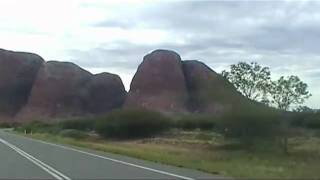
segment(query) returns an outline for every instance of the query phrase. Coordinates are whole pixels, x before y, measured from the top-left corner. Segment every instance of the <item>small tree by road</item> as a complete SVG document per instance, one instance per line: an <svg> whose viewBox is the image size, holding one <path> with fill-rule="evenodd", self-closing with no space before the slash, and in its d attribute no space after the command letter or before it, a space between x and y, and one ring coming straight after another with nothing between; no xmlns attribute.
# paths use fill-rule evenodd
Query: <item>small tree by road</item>
<svg viewBox="0 0 320 180"><path fill-rule="evenodd" d="M303 104L307 98L308 99L311 95L308 90L307 92L308 85L302 81L300 79L298 76L290 76L286 78L282 76L278 80L273 82L272 84L272 88L270 88L270 92L272 100L272 104L273 102L279 109L287 111L293 103L294 104Z"/></svg>
<svg viewBox="0 0 320 180"><path fill-rule="evenodd" d="M302 81L300 79L298 76L280 77L278 80L274 81L271 80L271 74L269 68L260 66L258 63L254 62L248 63L244 62L240 62L237 64L231 65L230 71L223 71L222 75L230 81L235 87L240 92L245 96L250 99L269 105L275 106L282 111L282 119L279 124L277 128L278 135L283 141L283 148L285 153L288 153L288 137L294 134L293 129L289 127L290 117L287 113L292 105L300 105L304 103L312 94L308 91L308 85ZM254 127L254 123L250 123L239 121L240 125L245 127L245 129ZM254 121L258 121L260 122L262 118L254 118ZM243 119L247 120L248 116ZM237 117L236 120L241 118Z"/></svg>
<svg viewBox="0 0 320 180"><path fill-rule="evenodd" d="M232 83L238 91L242 93L246 97L255 101L263 103L269 105L273 105L282 110L287 111L290 109L291 105L299 105L304 103L311 95L307 89L308 85L302 81L300 79L298 76L280 77L278 80L274 81L271 80L271 73L269 67L264 67L255 62L248 63L244 62L238 62L240 63L231 65L230 71L223 71L222 75Z"/></svg>

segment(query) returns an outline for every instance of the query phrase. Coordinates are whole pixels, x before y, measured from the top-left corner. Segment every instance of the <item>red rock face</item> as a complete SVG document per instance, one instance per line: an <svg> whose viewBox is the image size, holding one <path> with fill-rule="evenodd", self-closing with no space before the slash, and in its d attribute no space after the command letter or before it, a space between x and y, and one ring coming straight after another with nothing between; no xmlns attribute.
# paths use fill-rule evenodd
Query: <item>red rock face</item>
<svg viewBox="0 0 320 180"><path fill-rule="evenodd" d="M244 105L251 103L239 93L236 90L228 81L204 64L198 61L182 61L179 55L173 51L163 50L157 50L145 56L136 73L132 81L129 93L126 92L119 76L108 73L104 73L93 75L76 65L71 63L51 61L45 63L42 58L34 54L13 52L0 49L0 120L17 118L15 120L46 120L104 113L117 108L121 108L124 104L124 108L137 108L148 109L170 114L177 113L206 113L217 114L226 112L236 106L240 108Z"/></svg>
<svg viewBox="0 0 320 180"><path fill-rule="evenodd" d="M82 94L86 101L85 108L88 113L98 114L107 112L113 109L120 108L123 104L125 100L127 92L126 92L123 84L119 76L114 74L106 73L101 73L93 76L90 81L87 82L84 88L82 88Z"/></svg>
<svg viewBox="0 0 320 180"><path fill-rule="evenodd" d="M91 75L90 73L71 63L67 63L51 61L52 62L47 62L43 65L38 74L35 82L27 105L17 117L19 119L23 119L32 120L50 117L51 118L63 116L67 117L81 114L83 111L85 103L80 94L80 88L89 80Z"/></svg>
<svg viewBox="0 0 320 180"><path fill-rule="evenodd" d="M0 49L0 118L5 118L11 119L27 102L28 97L31 91L32 86L36 77L37 72L44 61L41 57L35 54L20 52L16 52Z"/></svg>
<svg viewBox="0 0 320 180"><path fill-rule="evenodd" d="M187 92L184 75L182 69L181 59L179 55L173 51L161 50L157 50L145 56L142 63L139 67L132 81L129 93L125 103L125 108L142 108L171 113L172 112L186 112L185 105L187 98Z"/></svg>
<svg viewBox="0 0 320 180"><path fill-rule="evenodd" d="M31 93L27 106L21 111L17 117L18 120L41 120L49 118L64 118L99 113L107 112L114 108L119 108L123 104L123 100L125 96L125 91L121 79L117 76L109 74L104 74L94 75L82 69L76 65L71 63L50 61L44 64L44 65L39 72Z"/></svg>

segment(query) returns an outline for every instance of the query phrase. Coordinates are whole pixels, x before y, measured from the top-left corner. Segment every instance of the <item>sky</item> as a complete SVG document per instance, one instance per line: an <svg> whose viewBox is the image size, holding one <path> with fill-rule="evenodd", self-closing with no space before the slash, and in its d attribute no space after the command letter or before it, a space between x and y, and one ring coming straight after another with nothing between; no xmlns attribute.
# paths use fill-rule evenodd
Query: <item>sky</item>
<svg viewBox="0 0 320 180"><path fill-rule="evenodd" d="M127 90L129 90L131 80L144 55L156 49L168 49L176 51L185 60L201 60L217 72L230 68L230 65L242 61L255 61L264 66L270 67L274 80L281 76L297 75L309 85L309 90L313 95L305 104L313 108L320 108L320 40L320 1L233 1L169 0L49 0L0 0L0 48L11 50L37 53L46 60L70 61L93 73L108 72L118 74L122 79Z"/></svg>

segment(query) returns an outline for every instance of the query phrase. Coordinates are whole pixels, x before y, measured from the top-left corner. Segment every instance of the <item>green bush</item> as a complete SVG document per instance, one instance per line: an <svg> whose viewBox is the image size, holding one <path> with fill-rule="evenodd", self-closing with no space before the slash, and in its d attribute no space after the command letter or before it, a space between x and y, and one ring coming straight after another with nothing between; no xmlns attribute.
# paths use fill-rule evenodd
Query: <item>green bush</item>
<svg viewBox="0 0 320 180"><path fill-rule="evenodd" d="M290 116L290 125L294 127L304 127L305 119L309 116L310 116L311 113L307 112L294 112L290 114L291 118Z"/></svg>
<svg viewBox="0 0 320 180"><path fill-rule="evenodd" d="M59 126L63 129L73 129L87 131L93 130L95 125L95 121L92 119L73 119L71 120L67 120L59 122Z"/></svg>
<svg viewBox="0 0 320 180"><path fill-rule="evenodd" d="M175 121L175 127L178 128L186 130L192 130L196 129L207 130L211 130L215 128L216 127L216 123L217 117L206 116L194 115L189 115L187 116L183 116L179 118Z"/></svg>
<svg viewBox="0 0 320 180"><path fill-rule="evenodd" d="M11 122L0 122L0 128L11 128L16 126L16 124Z"/></svg>
<svg viewBox="0 0 320 180"><path fill-rule="evenodd" d="M88 135L84 132L79 130L73 129L63 129L65 130L61 130L59 134L60 136L72 138L77 139L83 139L88 137Z"/></svg>
<svg viewBox="0 0 320 180"><path fill-rule="evenodd" d="M255 110L251 110L243 111L234 111L233 113L227 114L220 120L219 125L220 130L226 137L230 137L239 138L243 140L250 140L273 137L277 135L279 130L281 117L279 113L268 110L265 111L261 110Z"/></svg>
<svg viewBox="0 0 320 180"><path fill-rule="evenodd" d="M312 129L320 129L320 114L318 111L317 113L311 112L296 112L291 114L291 125L295 127L300 127Z"/></svg>
<svg viewBox="0 0 320 180"><path fill-rule="evenodd" d="M312 116L307 117L304 123L304 126L311 129L320 129L320 113L316 113L314 114L310 115Z"/></svg>
<svg viewBox="0 0 320 180"><path fill-rule="evenodd" d="M31 131L33 132L40 129L49 127L49 124L39 121L31 121L33 122L28 122L24 123L20 126L15 129L21 131L26 131L28 133L32 132Z"/></svg>
<svg viewBox="0 0 320 180"><path fill-rule="evenodd" d="M170 120L166 117L159 113L150 111L142 110L115 110L107 115L107 116L98 120L97 119L96 128L97 133L104 137L117 138L121 139L132 138L149 137L160 133L170 128L171 124Z"/></svg>
<svg viewBox="0 0 320 180"><path fill-rule="evenodd" d="M45 123L47 122L37 121L34 121L30 122L24 123L19 126L15 127L16 132L17 131L29 133L33 133L37 132L42 133L50 133L55 134L57 133L62 129L57 126L53 124Z"/></svg>

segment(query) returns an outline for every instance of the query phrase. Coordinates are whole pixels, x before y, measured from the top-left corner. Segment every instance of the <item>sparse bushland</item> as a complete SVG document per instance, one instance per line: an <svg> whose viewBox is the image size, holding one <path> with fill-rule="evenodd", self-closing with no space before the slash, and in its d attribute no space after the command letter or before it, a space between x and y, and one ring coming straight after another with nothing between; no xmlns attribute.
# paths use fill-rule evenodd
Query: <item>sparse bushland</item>
<svg viewBox="0 0 320 180"><path fill-rule="evenodd" d="M22 124L21 126L16 128L16 130L29 133L31 132L35 133L36 132L59 133L64 130L74 130L86 132L94 132L106 139L120 139L124 140L129 139L153 137L174 128L182 130L195 130L216 132L223 135L227 138L238 139L242 142L245 142L247 147L250 148L249 145L254 144L257 139L267 139L274 138L279 136L279 125L280 115L272 109L264 109L260 108L244 111L243 108L235 109L232 114L223 115L221 116L199 115L183 115L176 117L168 117L156 112L143 110L116 110L105 115L96 118L69 120L62 121L50 124L38 121Z"/></svg>
<svg viewBox="0 0 320 180"><path fill-rule="evenodd" d="M310 127L306 125L310 118L316 122L320 116L316 113L307 115L302 113L286 113L270 108L263 108L259 106L251 106L233 109L233 113L220 116L199 115L172 117L168 117L152 111L136 110L117 110L105 115L95 118L63 121L51 124L39 122L26 123L15 129L21 132L27 131L27 136L53 142L89 148L102 151L126 155L157 162L183 167L196 169L220 175L247 178L315 178L320 177L318 169L320 161L320 132L314 124ZM285 147L289 154L282 153ZM284 136L287 140L286 144L282 141ZM282 126L283 121L290 126ZM33 135L29 134L32 129Z"/></svg>
<svg viewBox="0 0 320 180"><path fill-rule="evenodd" d="M93 131L97 133L102 137L107 138L123 139L138 138L148 137L156 135L173 127L174 127L174 122L170 118L163 115L157 112L150 111L144 110L115 110L107 114L94 118L73 119L69 120L64 120L54 123L47 123L43 121L34 121L23 123L19 126L15 128L17 131L29 133L43 132L50 133L60 133L60 131L69 130L77 130L77 132L83 131L84 132L91 132Z"/></svg>

